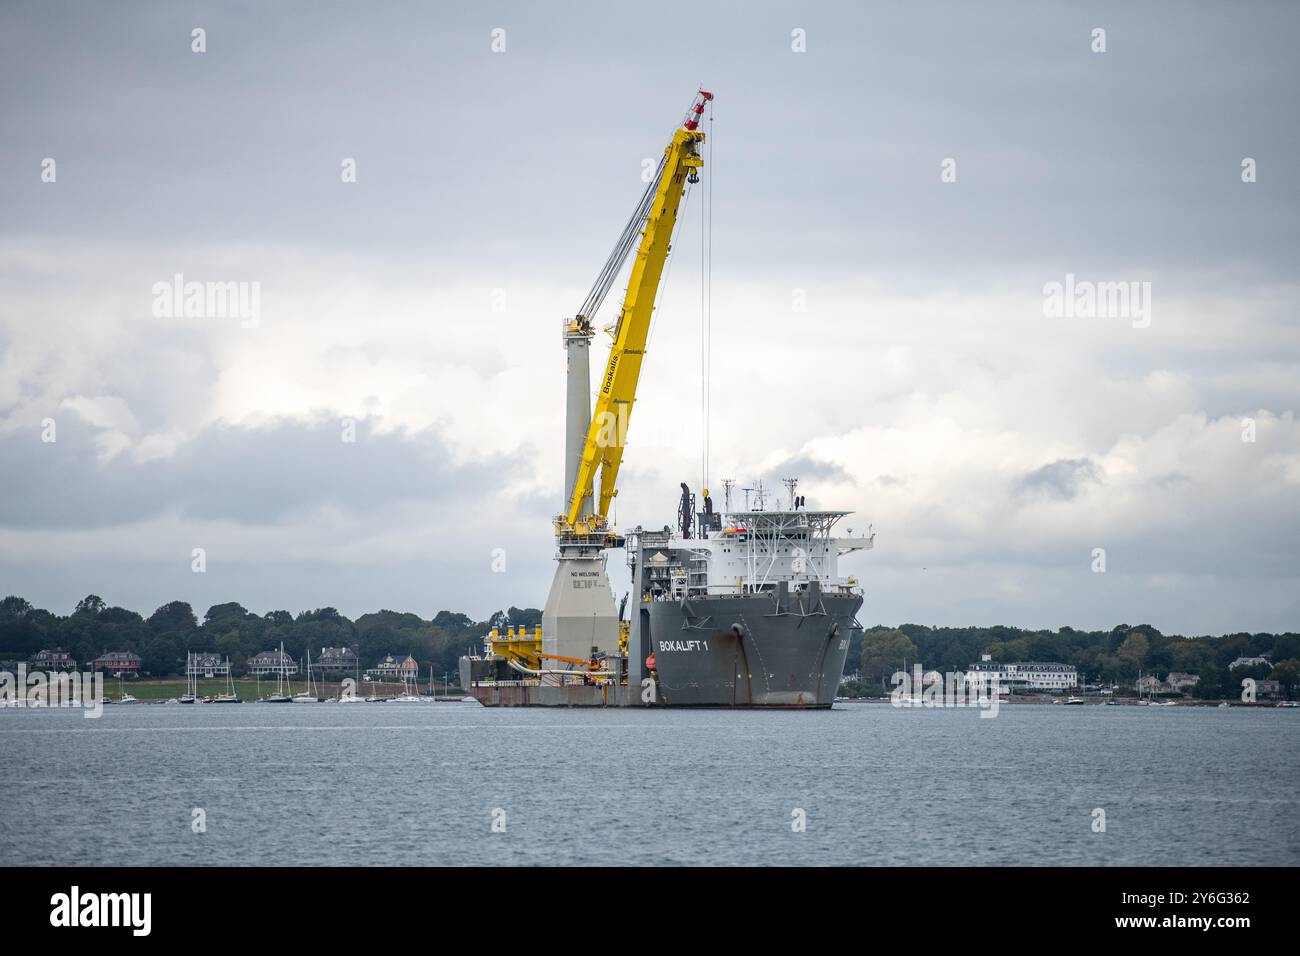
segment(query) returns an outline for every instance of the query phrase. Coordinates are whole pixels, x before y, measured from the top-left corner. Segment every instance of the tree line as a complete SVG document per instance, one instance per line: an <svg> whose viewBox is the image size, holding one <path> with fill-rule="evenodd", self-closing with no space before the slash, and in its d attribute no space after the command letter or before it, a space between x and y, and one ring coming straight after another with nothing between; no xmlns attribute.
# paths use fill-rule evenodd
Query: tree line
<svg viewBox="0 0 1300 956"><path fill-rule="evenodd" d="M1086 682L1133 686L1138 674L1149 674L1163 680L1172 672L1185 672L1201 678L1192 692L1197 696L1214 700L1240 693L1241 680L1246 677L1276 679L1289 695L1300 683L1300 633L1239 633L1217 636L1164 635L1152 625L1119 625L1108 631L1081 631L1066 626L1057 630L1025 630L1003 626L954 628L905 624L898 627L871 627L854 638L845 670L855 669L861 684L868 688L889 687L889 677L896 671L919 664L927 671L964 672L986 652L994 662L1037 661L1073 665ZM1272 663L1229 668L1237 658L1267 656Z"/></svg>
<svg viewBox="0 0 1300 956"><path fill-rule="evenodd" d="M258 615L234 602L210 606L200 622L190 604L177 600L159 607L147 618L134 611L109 605L93 593L80 601L70 615L62 616L35 607L22 597L10 596L0 600L0 660L26 660L43 648L64 648L83 667L106 651L131 651L141 658L141 674L155 678L184 675L188 651L214 652L230 660L235 675L243 674L245 662L259 652L280 647L301 663L308 648L315 657L323 647L351 647L357 654L363 671L388 654L413 656L424 674L456 673L459 658L470 649L480 650L484 634L493 627L533 627L541 624L541 610L515 607L493 613L487 621L476 621L461 613L440 610L431 620L412 613L381 610L351 620L331 606L293 614L281 609Z"/></svg>

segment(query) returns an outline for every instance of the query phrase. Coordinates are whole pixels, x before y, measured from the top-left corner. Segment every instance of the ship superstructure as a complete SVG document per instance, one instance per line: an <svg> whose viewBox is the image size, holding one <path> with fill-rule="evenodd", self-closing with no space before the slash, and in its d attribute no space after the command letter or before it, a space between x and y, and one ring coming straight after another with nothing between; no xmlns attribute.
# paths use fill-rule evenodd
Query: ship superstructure
<svg viewBox="0 0 1300 956"><path fill-rule="evenodd" d="M707 495L703 512L686 512L678 528L653 531L638 528L627 534L627 552L638 602L631 625L629 678L637 686L650 679L660 705L676 706L830 707L835 695L863 595L857 578L839 574L840 556L873 547L873 535L837 535L835 527L848 512L808 510L794 493L795 481L790 480L791 499L786 508L713 512ZM690 493L683 489L683 506Z"/></svg>

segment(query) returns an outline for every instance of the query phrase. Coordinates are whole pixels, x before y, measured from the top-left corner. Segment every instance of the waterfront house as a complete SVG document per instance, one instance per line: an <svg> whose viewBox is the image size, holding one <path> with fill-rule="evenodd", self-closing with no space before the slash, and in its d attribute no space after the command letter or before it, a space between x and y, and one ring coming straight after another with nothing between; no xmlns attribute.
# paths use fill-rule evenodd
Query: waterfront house
<svg viewBox="0 0 1300 956"><path fill-rule="evenodd" d="M187 659L186 675L192 677L201 677L205 678L224 677L230 673L230 665L228 660L213 652L189 652Z"/></svg>
<svg viewBox="0 0 1300 956"><path fill-rule="evenodd" d="M1182 693L1187 693L1198 683L1200 679L1198 675L1182 672L1178 672L1174 671L1169 673L1166 678L1166 682L1172 690Z"/></svg>
<svg viewBox="0 0 1300 956"><path fill-rule="evenodd" d="M1233 670L1244 667L1248 667L1260 665L1265 665L1271 669L1272 663L1268 654L1251 657L1239 657L1229 664L1229 669Z"/></svg>
<svg viewBox="0 0 1300 956"><path fill-rule="evenodd" d="M418 675L418 665L411 655L396 655L388 654L367 672L367 676L386 677L393 677L399 679L415 679Z"/></svg>
<svg viewBox="0 0 1300 956"><path fill-rule="evenodd" d="M248 673L256 675L276 675L291 676L298 673L298 663L287 653L278 648L261 652L247 661Z"/></svg>
<svg viewBox="0 0 1300 956"><path fill-rule="evenodd" d="M1172 688L1169 685L1153 675L1148 674L1141 677L1136 681L1135 687L1139 694L1157 695L1171 692Z"/></svg>
<svg viewBox="0 0 1300 956"><path fill-rule="evenodd" d="M139 676L141 661L139 655L129 651L106 651L90 662L92 671L102 671L113 676Z"/></svg>
<svg viewBox="0 0 1300 956"><path fill-rule="evenodd" d="M358 656L351 647L322 647L319 655L312 665L314 669L324 672L355 672L358 665Z"/></svg>
<svg viewBox="0 0 1300 956"><path fill-rule="evenodd" d="M76 666L76 662L67 650L57 647L50 649L43 649L31 657L28 662L29 670L49 671L54 670L73 670Z"/></svg>

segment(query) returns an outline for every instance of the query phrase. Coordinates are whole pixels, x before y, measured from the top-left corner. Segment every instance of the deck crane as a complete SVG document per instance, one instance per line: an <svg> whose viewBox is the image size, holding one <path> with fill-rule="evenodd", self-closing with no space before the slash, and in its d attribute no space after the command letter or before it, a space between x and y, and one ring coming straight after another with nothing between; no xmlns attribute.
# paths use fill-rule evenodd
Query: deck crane
<svg viewBox="0 0 1300 956"><path fill-rule="evenodd" d="M654 174L577 314L562 323L562 341L566 354L565 484L561 509L554 519L557 564L542 615L540 640L535 633L525 641L527 654L563 663L626 653L630 628L617 609L606 569L607 552L623 546L623 540L609 525L608 519L658 291L687 184L696 182L703 160L699 152L706 135L698 127L713 94L700 90L672 136ZM597 312L635 248L625 296L617 318L606 327L613 343L593 401L589 356Z"/></svg>
<svg viewBox="0 0 1300 956"><path fill-rule="evenodd" d="M566 336L591 336L591 323L635 244L637 249L622 307L616 320L605 328L614 341L597 392L585 440L569 477L567 511L555 519L555 531L559 540L614 543L617 537L608 529L608 514L623 456L623 449L659 286L686 183L698 182L698 171L704 164L699 150L706 136L699 128L704 111L714 95L701 89L666 147L658 168L577 315L566 324ZM599 495L593 494L597 470L600 474Z"/></svg>

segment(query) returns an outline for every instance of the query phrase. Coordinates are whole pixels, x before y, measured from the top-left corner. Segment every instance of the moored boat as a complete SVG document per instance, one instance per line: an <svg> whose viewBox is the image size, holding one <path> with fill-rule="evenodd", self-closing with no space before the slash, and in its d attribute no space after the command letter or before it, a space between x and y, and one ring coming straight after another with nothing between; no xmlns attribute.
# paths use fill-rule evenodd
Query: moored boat
<svg viewBox="0 0 1300 956"><path fill-rule="evenodd" d="M275 664L277 680L275 692L263 698L262 703L292 703L294 697L290 696L286 672L287 666L282 641L279 648L279 655Z"/></svg>

